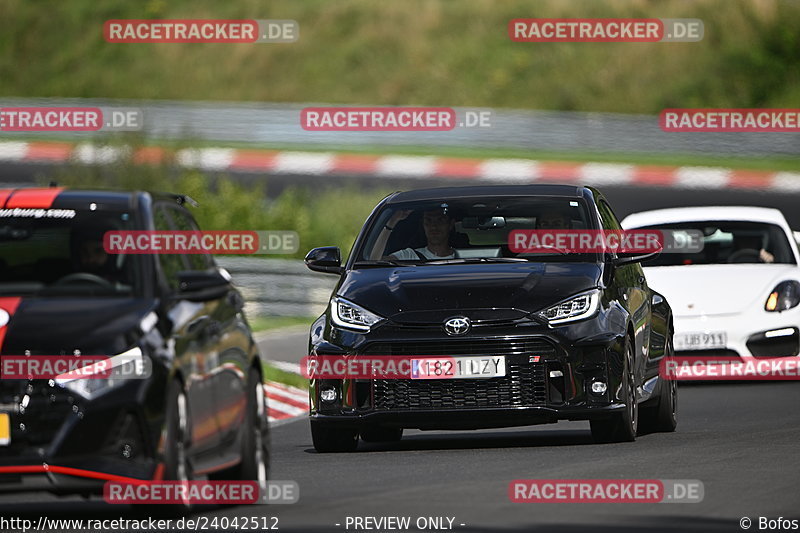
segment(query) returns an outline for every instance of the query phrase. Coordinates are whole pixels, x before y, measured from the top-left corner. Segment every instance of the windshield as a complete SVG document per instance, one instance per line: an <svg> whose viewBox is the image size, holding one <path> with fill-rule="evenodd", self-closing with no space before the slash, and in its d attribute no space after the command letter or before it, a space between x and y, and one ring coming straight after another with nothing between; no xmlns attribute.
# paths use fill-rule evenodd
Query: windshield
<svg viewBox="0 0 800 533"><path fill-rule="evenodd" d="M371 264L444 264L466 262L544 261L596 261L599 257L593 253L566 253L554 248L551 253L514 253L509 245L509 236L514 230L571 229L594 229L585 202L579 199L544 197L490 198L444 199L434 201L402 203L389 205L378 215L356 254L356 266Z"/></svg>
<svg viewBox="0 0 800 533"><path fill-rule="evenodd" d="M765 263L788 264L795 264L791 247L782 228L773 224L744 221L695 221L645 227L641 229L680 230L694 229L702 232L703 244L702 251L693 253L663 253L644 266L660 266L727 264L761 264Z"/></svg>
<svg viewBox="0 0 800 533"><path fill-rule="evenodd" d="M0 210L0 295L41 296L123 296L138 295L140 260L137 256L107 254L103 246L103 236L106 231L132 229L132 215L126 212L66 210L8 210Z"/></svg>

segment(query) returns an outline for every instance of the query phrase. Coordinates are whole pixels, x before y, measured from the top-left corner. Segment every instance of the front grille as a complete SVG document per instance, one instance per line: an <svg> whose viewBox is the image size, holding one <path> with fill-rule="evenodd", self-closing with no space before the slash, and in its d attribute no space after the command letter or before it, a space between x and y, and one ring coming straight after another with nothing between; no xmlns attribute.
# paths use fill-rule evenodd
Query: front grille
<svg viewBox="0 0 800 533"><path fill-rule="evenodd" d="M6 405L13 405L17 406L11 414L12 425L11 430L11 448L28 445L44 445L51 442L60 428L73 412L73 400L59 387L51 387L47 381L37 380L32 381L18 380L0 380L0 403ZM23 408L21 404L26 394L28 398L27 406Z"/></svg>
<svg viewBox="0 0 800 533"><path fill-rule="evenodd" d="M371 355L446 355L455 356L478 355L505 355L507 375L503 377L482 379L412 380L382 379L373 380L374 408L380 410L445 409L541 406L547 404L546 359L554 357L556 349L549 341L538 339L487 340L466 340L441 342L377 343L366 348L363 353ZM540 356L539 362L530 362L531 356Z"/></svg>

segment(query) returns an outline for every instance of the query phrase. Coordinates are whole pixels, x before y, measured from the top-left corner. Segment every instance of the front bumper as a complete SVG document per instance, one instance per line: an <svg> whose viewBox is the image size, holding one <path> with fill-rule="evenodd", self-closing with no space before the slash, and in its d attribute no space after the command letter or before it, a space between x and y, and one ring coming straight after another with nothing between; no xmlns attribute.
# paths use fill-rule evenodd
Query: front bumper
<svg viewBox="0 0 800 533"><path fill-rule="evenodd" d="M370 425L422 429L479 429L552 423L561 420L581 420L605 418L625 406L621 394L625 333L612 334L600 319L590 319L567 327L555 328L532 324L517 328L491 330L487 328L474 337L449 337L436 330L382 330L380 335L365 336L334 328L328 337L336 342L312 342L311 355L388 356L448 356L503 355L506 359L507 375L501 378L432 380L388 379L312 379L310 384L311 420L312 424L362 427ZM604 393L593 393L590 386L598 380L608 384ZM335 390L335 401L322 402L320 391Z"/></svg>
<svg viewBox="0 0 800 533"><path fill-rule="evenodd" d="M784 357L794 357L800 355L800 308L795 308L781 313L758 310L748 313L737 313L714 315L674 316L676 346L676 356L728 356L739 357L743 360L763 358ZM726 346L707 349L702 347L681 349L677 342L680 336L693 333L713 333L724 332L727 339ZM791 329L794 333L788 334Z"/></svg>
<svg viewBox="0 0 800 533"><path fill-rule="evenodd" d="M156 461L150 422L142 405L135 400L146 383L140 380L124 384L94 400L87 400L67 390L46 381L0 380L0 411L8 415L10 422L10 442L0 447L0 493L30 490L45 490L58 493L81 492L98 492L106 480L150 479L155 471Z"/></svg>

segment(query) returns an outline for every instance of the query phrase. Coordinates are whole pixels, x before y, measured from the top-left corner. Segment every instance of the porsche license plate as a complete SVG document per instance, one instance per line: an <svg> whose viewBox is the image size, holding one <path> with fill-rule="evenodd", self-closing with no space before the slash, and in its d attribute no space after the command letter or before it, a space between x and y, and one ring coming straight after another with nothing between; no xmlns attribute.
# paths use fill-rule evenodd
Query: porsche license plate
<svg viewBox="0 0 800 533"><path fill-rule="evenodd" d="M698 350L727 348L727 336L726 332L695 332L693 333L687 333L675 334L674 339L675 350Z"/></svg>

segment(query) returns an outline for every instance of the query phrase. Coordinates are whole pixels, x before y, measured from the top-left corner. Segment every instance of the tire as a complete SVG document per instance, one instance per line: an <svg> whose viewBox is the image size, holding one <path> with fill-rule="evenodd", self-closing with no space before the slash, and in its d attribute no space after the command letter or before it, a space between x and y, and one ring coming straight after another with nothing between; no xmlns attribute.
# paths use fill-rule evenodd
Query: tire
<svg viewBox="0 0 800 533"><path fill-rule="evenodd" d="M401 440L403 432L402 428L385 427L377 426L369 426L362 429L360 432L361 439L366 442L374 443L387 442L396 442Z"/></svg>
<svg viewBox="0 0 800 533"><path fill-rule="evenodd" d="M193 479L194 475L188 455L191 432L189 426L188 405L182 385L178 380L173 380L168 387L167 400L165 451L164 463L165 467L164 474L165 480L186 482ZM186 502L169 507L168 513L178 513L187 512L191 509L191 504Z"/></svg>
<svg viewBox="0 0 800 533"><path fill-rule="evenodd" d="M677 425L677 380L668 380L660 376L660 396L658 405L655 409L655 415L653 425L655 431L662 432L674 432ZM667 342L666 352L665 357L670 358L674 356L674 350L672 342L672 336L670 335Z"/></svg>
<svg viewBox="0 0 800 533"><path fill-rule="evenodd" d="M625 409L621 412L614 413L608 418L590 420L591 433L594 440L599 443L626 442L635 441L638 428L639 409L636 399L636 390L634 372L633 346L629 337L626 341L625 351L626 355L623 370L622 386L625 393Z"/></svg>
<svg viewBox="0 0 800 533"><path fill-rule="evenodd" d="M247 403L245 419L242 426L241 443L242 447L241 454L242 459L240 463L230 468L210 474L209 479L220 480L239 480L256 481L261 485L265 485L269 477L270 455L269 425L266 415L266 404L263 386L260 375L254 367L248 372L247 391Z"/></svg>
<svg viewBox="0 0 800 533"><path fill-rule="evenodd" d="M351 428L340 428L318 424L311 422L311 429L313 445L317 452L323 453L338 452L351 452L357 450L358 440L358 430Z"/></svg>

